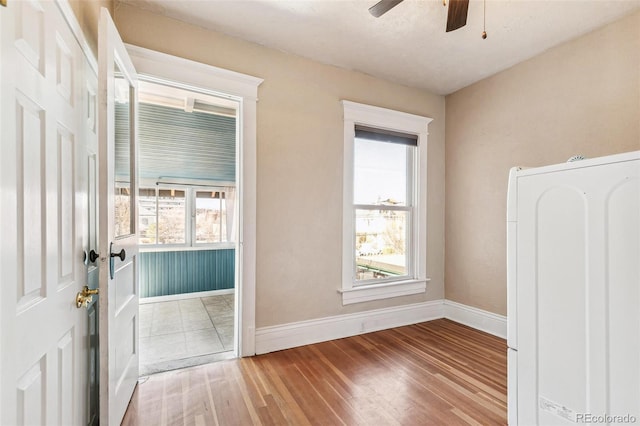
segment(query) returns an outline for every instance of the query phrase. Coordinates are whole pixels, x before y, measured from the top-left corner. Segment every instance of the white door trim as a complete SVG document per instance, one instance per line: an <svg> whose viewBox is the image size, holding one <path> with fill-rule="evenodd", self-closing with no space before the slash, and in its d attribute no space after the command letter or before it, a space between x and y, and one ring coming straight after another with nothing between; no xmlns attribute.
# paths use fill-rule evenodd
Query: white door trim
<svg viewBox="0 0 640 426"><path fill-rule="evenodd" d="M256 133L257 91L262 79L139 47L131 45L125 45L139 75L182 84L195 89L204 89L237 100L241 108L239 133L238 166L239 212L238 252L236 256L236 305L239 320L238 331L238 356L251 356L255 354L255 304L256 250L256 182L257 164Z"/></svg>

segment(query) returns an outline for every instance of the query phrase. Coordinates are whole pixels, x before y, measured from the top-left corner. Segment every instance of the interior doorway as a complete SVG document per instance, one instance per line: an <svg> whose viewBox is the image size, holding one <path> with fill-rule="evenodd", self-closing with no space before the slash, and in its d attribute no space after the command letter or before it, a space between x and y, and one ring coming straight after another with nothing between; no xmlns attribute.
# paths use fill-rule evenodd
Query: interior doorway
<svg viewBox="0 0 640 426"><path fill-rule="evenodd" d="M206 363L237 356L237 336L238 312L236 300L236 265L238 239L237 178L239 122L238 118L239 104L236 100L176 84L141 79L139 86L138 112L139 168L139 193L138 202L140 241L139 275L140 279L140 376ZM116 128L116 156L118 137Z"/></svg>

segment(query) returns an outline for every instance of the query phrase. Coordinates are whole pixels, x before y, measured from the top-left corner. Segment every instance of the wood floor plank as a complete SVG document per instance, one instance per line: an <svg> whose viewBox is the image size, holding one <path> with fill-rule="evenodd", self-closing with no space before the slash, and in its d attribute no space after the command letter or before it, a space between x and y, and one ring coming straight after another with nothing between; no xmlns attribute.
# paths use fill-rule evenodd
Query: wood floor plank
<svg viewBox="0 0 640 426"><path fill-rule="evenodd" d="M210 411L209 416L210 414L211 420L209 424L216 426L220 426L216 412L215 402L214 402L212 386L210 386L209 375L207 369L205 369L200 373L203 373L199 376L203 376L207 383L206 387L205 385L206 398L205 398L199 394L198 398L203 400Z"/></svg>
<svg viewBox="0 0 640 426"><path fill-rule="evenodd" d="M506 425L506 344L504 340L453 322L442 319L243 359L231 360L151 376L139 383L122 424L127 426L152 425L330 425Z"/></svg>

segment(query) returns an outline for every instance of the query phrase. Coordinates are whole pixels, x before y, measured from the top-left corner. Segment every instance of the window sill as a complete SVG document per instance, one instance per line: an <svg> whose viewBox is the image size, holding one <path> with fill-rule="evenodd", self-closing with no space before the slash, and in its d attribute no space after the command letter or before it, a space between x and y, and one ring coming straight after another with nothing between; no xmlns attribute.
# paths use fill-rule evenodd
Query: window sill
<svg viewBox="0 0 640 426"><path fill-rule="evenodd" d="M423 279L400 281L388 283L364 285L351 288L338 290L342 295L342 301L343 305L359 303L369 301L389 298L422 293L426 292L426 283L431 280L428 278Z"/></svg>

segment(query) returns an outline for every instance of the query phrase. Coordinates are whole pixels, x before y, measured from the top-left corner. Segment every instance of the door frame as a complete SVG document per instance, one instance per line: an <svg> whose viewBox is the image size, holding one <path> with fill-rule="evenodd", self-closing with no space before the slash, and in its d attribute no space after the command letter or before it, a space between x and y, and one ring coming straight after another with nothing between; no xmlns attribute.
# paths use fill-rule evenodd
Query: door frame
<svg viewBox="0 0 640 426"><path fill-rule="evenodd" d="M133 45L124 44L141 80L178 85L183 85L186 89L206 91L216 95L236 100L239 105L236 185L238 196L238 233L236 245L235 301L236 321L236 355L243 357L255 355L255 305L256 283L256 219L257 131L257 90L263 79L166 54Z"/></svg>

